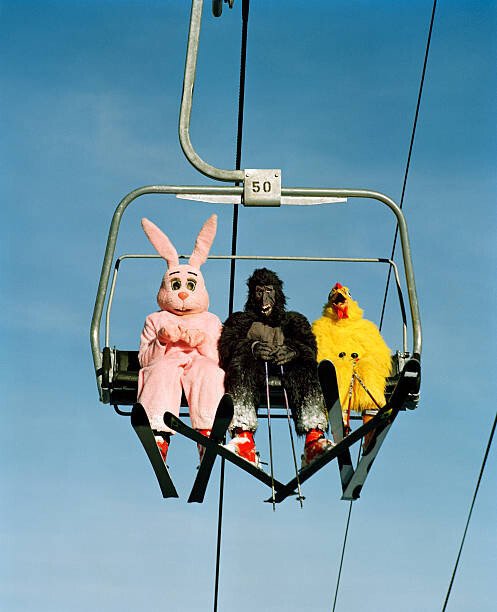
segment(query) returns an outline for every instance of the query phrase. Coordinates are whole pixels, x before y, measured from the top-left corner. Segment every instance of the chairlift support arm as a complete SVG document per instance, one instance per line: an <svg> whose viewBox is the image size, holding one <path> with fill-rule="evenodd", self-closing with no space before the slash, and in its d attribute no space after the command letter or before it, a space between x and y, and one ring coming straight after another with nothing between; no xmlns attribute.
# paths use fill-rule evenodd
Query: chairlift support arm
<svg viewBox="0 0 497 612"><path fill-rule="evenodd" d="M180 111L179 124L179 139L183 152L192 165L201 173L211 178L223 181L234 182L244 182L244 170L228 170L217 168L206 162L197 154L191 142L190 135L190 125L195 78L203 5L203 0L192 0L186 60L185 64L183 88Z"/></svg>

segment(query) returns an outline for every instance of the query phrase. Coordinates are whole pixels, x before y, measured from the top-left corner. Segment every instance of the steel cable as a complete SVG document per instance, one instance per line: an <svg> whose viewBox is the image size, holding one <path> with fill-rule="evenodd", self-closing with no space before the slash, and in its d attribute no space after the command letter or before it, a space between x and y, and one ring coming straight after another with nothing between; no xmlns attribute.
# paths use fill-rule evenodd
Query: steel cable
<svg viewBox="0 0 497 612"><path fill-rule="evenodd" d="M488 442L476 486L465 527L462 539L456 561L451 578L445 600L443 605L442 612L445 612L450 596L461 555L472 514L478 492L484 471L496 428L497 420L497 413L496 413Z"/></svg>
<svg viewBox="0 0 497 612"><path fill-rule="evenodd" d="M405 194L416 131L423 90L428 60L430 48L435 15L436 10L437 0L434 0L432 10L426 46L422 72L415 113L409 148L399 207L403 208ZM380 332L382 328L391 275L391 268L389 268L387 279L379 326ZM398 233L398 226L396 226L391 254L390 259L393 260L396 248Z"/></svg>
<svg viewBox="0 0 497 612"><path fill-rule="evenodd" d="M332 612L335 612L338 597L339 587L340 583L344 559L346 546L348 537L349 528L351 517L353 503L351 500L349 503L349 509L347 518L345 531L344 538L338 572L337 581L334 597ZM359 449L356 465L356 468L360 458L360 444Z"/></svg>
<svg viewBox="0 0 497 612"><path fill-rule="evenodd" d="M247 42L249 10L250 0L242 0L242 27L240 61L239 94L238 109L237 134L236 159L235 165L237 170L241 169L241 159L244 111L245 87ZM214 612L218 609L221 545L224 496L225 464L225 459L221 458L218 516L216 555L215 584L214 591ZM238 216L238 206L236 203L233 209L232 232L232 243L231 254L236 256L237 250ZM234 300L234 295L235 271L236 260L232 258L230 269L229 308L229 315L233 314Z"/></svg>
<svg viewBox="0 0 497 612"><path fill-rule="evenodd" d="M437 0L434 0L432 10L428 34L420 83L414 119L403 182L400 204L401 210L403 206L413 149L420 108L429 54L436 10ZM346 527L339 568L333 606L332 610L335 611L341 578L345 552L351 517L352 505L351 501L346 523ZM391 275L391 268L389 268L380 319L379 328L381 332L382 327ZM395 252L398 235L398 225L395 231L391 255L389 259L393 260Z"/></svg>

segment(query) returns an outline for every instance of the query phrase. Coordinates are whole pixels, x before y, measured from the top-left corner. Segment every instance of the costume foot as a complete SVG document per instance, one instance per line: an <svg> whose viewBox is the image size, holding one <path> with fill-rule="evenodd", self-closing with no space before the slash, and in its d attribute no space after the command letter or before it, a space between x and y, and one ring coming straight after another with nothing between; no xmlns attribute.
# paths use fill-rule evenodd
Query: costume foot
<svg viewBox="0 0 497 612"><path fill-rule="evenodd" d="M259 467L259 457L255 445L253 432L242 430L234 430L234 436L229 443L225 445L227 449L248 461L257 467Z"/></svg>
<svg viewBox="0 0 497 612"><path fill-rule="evenodd" d="M157 446L161 454L162 458L165 464L168 451L170 441L170 437L171 436L168 435L164 436L155 436Z"/></svg>
<svg viewBox="0 0 497 612"><path fill-rule="evenodd" d="M205 453L206 447L199 443L197 443L197 445L199 456L199 462L201 462L203 458ZM202 435L206 437L210 437L211 431L211 429L197 429L198 432Z"/></svg>
<svg viewBox="0 0 497 612"><path fill-rule="evenodd" d="M304 452L302 456L302 468L307 466L335 445L332 441L326 438L324 432L319 429L313 429L307 432L305 441Z"/></svg>

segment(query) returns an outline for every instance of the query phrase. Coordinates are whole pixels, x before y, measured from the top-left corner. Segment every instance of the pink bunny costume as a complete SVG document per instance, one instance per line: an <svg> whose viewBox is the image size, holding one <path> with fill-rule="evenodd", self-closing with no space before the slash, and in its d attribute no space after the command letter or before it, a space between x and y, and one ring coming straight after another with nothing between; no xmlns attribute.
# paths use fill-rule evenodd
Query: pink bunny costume
<svg viewBox="0 0 497 612"><path fill-rule="evenodd" d="M159 254L167 261L168 267L157 296L157 301L161 310L150 314L146 319L140 340L139 359L141 367L138 384L138 400L147 412L152 429L173 433L163 422L164 411L169 411L177 416L180 408L182 388L187 398L193 429L211 429L217 406L224 392L224 371L220 368L217 345L222 327L221 322L217 316L207 311L209 300L204 280L199 268L205 262L216 233L217 217L213 214L205 223L198 236L188 264L180 265L176 250L165 234L149 220L142 218L142 226L147 236Z"/></svg>

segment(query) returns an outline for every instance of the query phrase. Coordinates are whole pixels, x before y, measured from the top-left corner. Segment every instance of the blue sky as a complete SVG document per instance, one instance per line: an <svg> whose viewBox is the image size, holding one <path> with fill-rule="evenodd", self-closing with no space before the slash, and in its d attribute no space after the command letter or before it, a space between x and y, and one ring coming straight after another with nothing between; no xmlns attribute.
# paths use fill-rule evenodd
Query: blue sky
<svg viewBox="0 0 497 612"><path fill-rule="evenodd" d="M185 440L174 439L169 465L182 499L164 502L129 422L98 402L88 337L91 316L110 219L119 200L132 189L147 184L211 184L184 159L176 138L190 4L178 1L0 1L0 6L0 150L4 219L1 251L3 394L0 604L3 610L18 611L208 610L212 608L217 518L217 469L203 505L188 506L186 500L195 472L195 449ZM438 610L442 607L495 412L492 366L496 345L496 95L497 7L495 1L439 1L405 203L424 332L422 400L418 411L400 415L384 445L361 497L354 505L337 610ZM243 166L282 168L284 186L368 188L381 191L399 201L432 4L428 1L252 2L250 15ZM272 513L263 487L231 467L227 468L219 610L330 610L332 604L348 504L339 500L338 472L333 464L305 485L306 502L303 512L291 499ZM389 257L394 227L389 211L364 200L333 207L240 210L239 254ZM192 140L200 155L215 166L233 168L235 150L240 4L216 21L205 6L192 120ZM493 444L448 609L491 611L497 597L496 450ZM131 206L124 219L117 252L152 252L138 222L145 215L164 228L180 252L189 252L199 227L212 211L220 214L213 254L230 253L231 209L150 195ZM385 283L383 267L310 264L273 265L284 279L290 307L316 319L332 283L347 283L370 319L378 322ZM153 310L163 265L129 262L121 271L112 324L113 344L135 349L144 317ZM204 267L213 311L223 319L228 313L227 265L211 262ZM286 429L275 425L277 475L291 477ZM391 292L384 332L391 349L400 348L398 308ZM235 305L239 309L245 301L245 280L254 265L238 266ZM257 437L261 452L268 455L264 423Z"/></svg>

